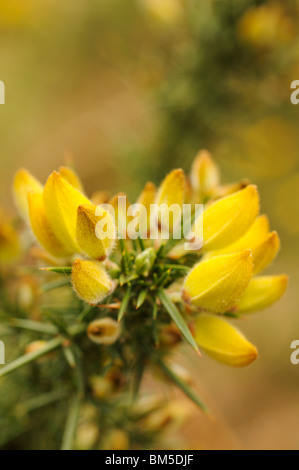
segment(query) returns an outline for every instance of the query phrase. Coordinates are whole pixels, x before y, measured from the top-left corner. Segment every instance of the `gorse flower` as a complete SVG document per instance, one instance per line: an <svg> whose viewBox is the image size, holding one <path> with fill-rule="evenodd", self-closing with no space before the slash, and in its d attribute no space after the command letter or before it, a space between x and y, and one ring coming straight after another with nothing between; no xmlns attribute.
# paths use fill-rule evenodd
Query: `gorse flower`
<svg viewBox="0 0 299 470"><path fill-rule="evenodd" d="M171 240L152 244L151 240L140 240L141 252L127 239L121 243L121 252L112 251L115 244L116 228L112 215L102 206L96 206L84 196L82 184L72 169L64 167L50 175L44 187L24 169L17 173L14 186L15 198L25 219L29 218L32 229L38 241L53 257L71 260L75 257L71 271L72 285L78 296L90 305L98 305L114 291L128 287L126 301L119 304L119 318L128 315L135 295L138 308L147 300L150 291L158 298L162 287L169 291L174 281L176 290L181 289L181 296L176 296L175 304L162 303L166 309L174 307L176 315L171 317L187 341L195 347L188 325L194 323L196 327L195 341L209 354L222 362L236 366L242 366L251 362L257 355L256 350L231 326L222 320L207 315L236 315L267 307L279 299L287 287L287 276L256 276L272 262L280 248L277 232L270 232L268 217L259 214L259 196L256 186L248 184L221 186L219 169L207 151L201 151L194 160L189 181L181 169L174 170L166 176L158 189L149 181L136 201L148 210L154 202L157 208L156 221L161 232L167 216L167 210L175 204L181 208L186 203L204 203L203 227L198 226L202 220L195 220L193 230L195 234L202 229L203 241L202 248L188 253L179 239L176 244ZM117 197L113 197L111 203L116 212L122 211L120 219L122 227L118 227L118 232L127 230L129 219L126 214L128 202L121 209L117 204ZM174 212L170 221L170 234L176 230L179 222ZM223 337L223 344L216 344L218 337ZM113 271L109 265L112 260L114 264ZM138 222L146 224L142 218ZM145 285L142 290L140 280Z"/></svg>
<svg viewBox="0 0 299 470"><path fill-rule="evenodd" d="M61 348L68 366L79 371L76 380L70 380L70 390L77 383L74 401L75 406L79 396L87 406L98 402L101 417L110 413L119 417L117 423L124 435L129 436L134 424L134 436L142 435L141 443L151 448L154 429L162 431L177 410L166 403L151 410L146 417L125 410L132 407L132 393L136 400L144 372L153 370L157 375L173 382L195 403L203 410L208 411L193 389L189 379L176 368L167 365L173 350L185 341L197 352L201 350L220 362L235 367L243 367L253 362L258 354L257 350L229 320L269 306L278 300L286 290L288 279L285 275L259 275L274 260L279 248L278 234L270 231L268 217L259 214L260 206L258 189L248 182L221 185L219 168L205 150L198 154L192 166L190 178L180 169L175 169L165 177L158 189L149 181L137 199L137 204L131 206L123 192L109 199L107 193L99 192L89 200L78 177L71 168L63 167L51 174L44 186L25 170L20 170L15 177L14 189L15 199L21 214L46 254L40 255L40 259L49 259L48 275L65 276L43 286L44 293L62 287L66 288L64 302L71 302L68 308L54 301L47 315L47 323L30 321L28 327L47 335L53 335L53 339L43 338L31 342L27 349L28 354L0 371L0 377L24 364L42 357L58 360L55 350ZM186 233L182 218L187 204L190 211L190 222ZM68 374L61 364L58 373L64 383ZM203 213L197 213L197 204L203 204ZM138 213L137 223L133 231L131 226ZM102 423L108 434L114 430ZM192 237L202 242L192 244ZM27 323L22 320L21 327L26 329ZM154 238L151 230L155 224ZM131 447L128 439L126 448Z"/></svg>

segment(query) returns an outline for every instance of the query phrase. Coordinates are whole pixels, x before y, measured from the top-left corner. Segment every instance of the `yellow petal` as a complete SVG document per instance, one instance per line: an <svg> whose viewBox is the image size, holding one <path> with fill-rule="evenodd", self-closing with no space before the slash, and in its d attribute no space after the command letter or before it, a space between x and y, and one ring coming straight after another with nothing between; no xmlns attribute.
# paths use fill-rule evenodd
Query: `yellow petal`
<svg viewBox="0 0 299 470"><path fill-rule="evenodd" d="M221 254L231 253L239 251L246 249L251 249L251 250L262 242L268 237L269 233L269 221L266 215L262 215L256 218L256 219L247 232L235 242L221 249L214 252L210 252L208 256L215 256Z"/></svg>
<svg viewBox="0 0 299 470"><path fill-rule="evenodd" d="M44 202L42 194L35 193L28 193L28 199L29 215L31 227L34 234L38 241L48 253L55 257L60 258L64 258L69 257L72 253L67 246L63 245L57 238L54 233L47 217L46 210L45 212Z"/></svg>
<svg viewBox="0 0 299 470"><path fill-rule="evenodd" d="M235 328L219 317L206 315L201 315L196 319L195 326L195 338L197 343L205 352L218 361L224 364L235 367L241 367L249 365L251 363L257 358L258 354L257 349L246 339L244 335Z"/></svg>
<svg viewBox="0 0 299 470"><path fill-rule="evenodd" d="M240 299L251 279L253 270L252 255L250 250L244 250L244 251L232 254L217 256L201 262L193 268L185 280L183 287L183 298L186 302L191 303L202 310L221 313L224 313L232 309Z"/></svg>
<svg viewBox="0 0 299 470"><path fill-rule="evenodd" d="M113 291L113 283L106 271L99 262L78 259L73 263L72 274L72 283L75 291L80 298L91 305L95 305L99 303Z"/></svg>
<svg viewBox="0 0 299 470"><path fill-rule="evenodd" d="M278 234L275 232L269 233L269 222L267 217L265 215L258 217L243 237L239 238L236 242L220 250L210 253L209 256L215 256L221 254L232 253L246 249L252 250L254 269L254 275L265 269L274 259L279 249L280 245Z"/></svg>
<svg viewBox="0 0 299 470"><path fill-rule="evenodd" d="M203 227L204 251L212 251L220 249L232 243L240 237L245 234L256 218L259 211L259 195L256 187L251 185L234 194L221 199L214 203L203 212ZM198 231L200 234L200 226L197 230L195 226L195 232Z"/></svg>
<svg viewBox="0 0 299 470"><path fill-rule="evenodd" d="M284 275L279 275L277 276L262 276L254 278L250 283L234 311L245 313L263 309L273 304L281 298L285 292L288 284L288 276Z"/></svg>
<svg viewBox="0 0 299 470"><path fill-rule="evenodd" d="M156 192L157 192L156 187L152 182L148 182L140 194L137 200L137 203L144 205L148 211L150 209L150 205L154 203L155 202Z"/></svg>
<svg viewBox="0 0 299 470"><path fill-rule="evenodd" d="M172 206L176 206L181 209L184 203L185 199L185 190L186 186L184 173L182 169L175 169L165 177L158 190L155 202L159 207L160 212L158 220L159 224L163 225L164 219L169 220L169 227L172 228L175 226L178 221L181 214L174 213L169 215L168 209Z"/></svg>
<svg viewBox="0 0 299 470"><path fill-rule="evenodd" d="M254 274L257 274L264 270L275 258L280 247L280 241L277 232L271 232L266 238L263 242L256 246L252 248L254 264Z"/></svg>
<svg viewBox="0 0 299 470"><path fill-rule="evenodd" d="M53 172L48 179L44 189L43 196L46 213L54 233L58 239L63 245L66 245L74 252L80 251L76 241L77 208L81 205L86 204L90 204L89 200L69 183L57 172Z"/></svg>
<svg viewBox="0 0 299 470"><path fill-rule="evenodd" d="M206 196L212 195L220 183L220 173L218 167L213 160L209 152L205 150L201 150L193 162L191 170L191 182L193 190L198 194Z"/></svg>
<svg viewBox="0 0 299 470"><path fill-rule="evenodd" d="M215 196L220 197L224 197L232 194L245 188L249 185L250 185L250 181L246 179L243 179L243 180L233 183L225 185L219 186L215 192Z"/></svg>
<svg viewBox="0 0 299 470"><path fill-rule="evenodd" d="M59 168L59 172L62 177L67 181L75 188L81 192L84 192L82 184L78 176L70 167L63 166Z"/></svg>
<svg viewBox="0 0 299 470"><path fill-rule="evenodd" d="M77 242L82 252L91 258L100 261L104 260L110 253L113 247L115 239L115 227L114 222L109 212L105 210L100 206L90 205L82 205L78 207L77 228L76 232L77 236Z"/></svg>
<svg viewBox="0 0 299 470"><path fill-rule="evenodd" d="M142 233L148 232L150 228L150 215L151 205L155 203L155 200L157 191L155 186L152 182L148 182L142 191L137 200L137 204L141 204L145 208L146 212L140 213L139 224L139 232Z"/></svg>
<svg viewBox="0 0 299 470"><path fill-rule="evenodd" d="M27 197L30 192L42 194L43 188L41 183L25 169L20 169L16 174L14 179L13 188L14 195L17 206L22 217L27 221L29 220L28 206L28 202Z"/></svg>

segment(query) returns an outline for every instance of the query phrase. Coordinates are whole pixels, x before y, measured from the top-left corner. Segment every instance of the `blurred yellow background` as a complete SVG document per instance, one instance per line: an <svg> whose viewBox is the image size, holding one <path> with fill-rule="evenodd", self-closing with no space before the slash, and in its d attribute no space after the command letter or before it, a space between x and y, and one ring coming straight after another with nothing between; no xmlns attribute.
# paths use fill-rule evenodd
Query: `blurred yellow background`
<svg viewBox="0 0 299 470"><path fill-rule="evenodd" d="M280 2L259 0L93 0L77 1L41 0L0 0L0 78L6 85L6 104L0 107L0 196L2 205L12 208L11 184L14 173L20 166L25 167L43 181L50 172L71 156L89 194L98 189L128 192L132 200L149 178L157 182L174 166L188 168L198 149L207 147L214 154L227 182L247 178L258 184L262 201L262 211L268 214L273 228L279 230L282 246L280 255L269 271L289 273L291 280L287 295L275 306L246 320L241 328L259 348L260 360L246 370L231 370L206 358L197 362L182 359L196 377L198 388L213 410L217 421L212 422L197 412L182 432L191 448L211 448L298 449L299 445L298 421L299 417L299 367L290 363L290 343L299 337L298 243L299 229L299 108L290 103L290 83L299 78L299 2L291 0Z"/></svg>

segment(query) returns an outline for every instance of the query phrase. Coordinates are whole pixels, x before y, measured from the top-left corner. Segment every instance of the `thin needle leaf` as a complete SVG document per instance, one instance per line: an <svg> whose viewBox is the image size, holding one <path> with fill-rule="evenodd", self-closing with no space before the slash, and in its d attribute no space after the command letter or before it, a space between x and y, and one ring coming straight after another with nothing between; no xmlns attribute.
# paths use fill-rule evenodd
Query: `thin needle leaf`
<svg viewBox="0 0 299 470"><path fill-rule="evenodd" d="M79 408L80 400L79 396L76 396L72 401L69 410L65 429L62 444L61 450L72 450L78 419L79 412Z"/></svg>
<svg viewBox="0 0 299 470"><path fill-rule="evenodd" d="M70 279L68 278L63 278L65 279L60 279L56 281L51 282L46 284L41 288L42 292L48 292L56 289L62 287L66 286L70 284Z"/></svg>
<svg viewBox="0 0 299 470"><path fill-rule="evenodd" d="M164 289L160 289L158 292L158 297L162 304L169 314L179 330L188 343L190 344L195 351L199 353L199 349L197 344L190 331L184 319L179 311L175 305L168 296Z"/></svg>
<svg viewBox="0 0 299 470"><path fill-rule="evenodd" d="M54 335L58 333L58 331L56 327L52 325L44 323L37 322L29 320L13 318L13 319L10 320L9 325L11 327L23 329L28 330L35 332L51 335Z"/></svg>
<svg viewBox="0 0 299 470"><path fill-rule="evenodd" d="M6 366L0 369L0 378L15 370L31 362L60 347L64 339L61 336L50 341L42 348L37 351L24 355L14 361Z"/></svg>
<svg viewBox="0 0 299 470"><path fill-rule="evenodd" d="M209 409L207 407L193 390L179 377L162 361L158 359L158 364L168 378L184 392L186 396L190 398L202 411L208 414L210 413Z"/></svg>
<svg viewBox="0 0 299 470"><path fill-rule="evenodd" d="M129 287L126 292L125 294L119 310L118 317L118 321L120 322L124 315L128 306L131 294L131 287Z"/></svg>
<svg viewBox="0 0 299 470"><path fill-rule="evenodd" d="M46 267L44 268L40 268L40 270L49 272L53 272L63 274L71 274L72 272L72 267Z"/></svg>

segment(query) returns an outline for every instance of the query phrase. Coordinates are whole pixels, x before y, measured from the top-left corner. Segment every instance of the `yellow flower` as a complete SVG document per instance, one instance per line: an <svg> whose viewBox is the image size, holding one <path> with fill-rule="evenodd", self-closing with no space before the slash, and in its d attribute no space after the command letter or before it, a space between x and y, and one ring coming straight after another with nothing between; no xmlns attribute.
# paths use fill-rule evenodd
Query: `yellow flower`
<svg viewBox="0 0 299 470"><path fill-rule="evenodd" d="M84 192L82 184L77 174L69 167L63 166L64 167L60 167L59 170L60 175L74 187L81 192Z"/></svg>
<svg viewBox="0 0 299 470"><path fill-rule="evenodd" d="M109 212L105 210L100 206L90 205L82 205L78 207L77 214L77 226L76 230L77 242L82 252L83 252L91 258L102 262L110 253L113 247L115 240L115 227L114 222Z"/></svg>
<svg viewBox="0 0 299 470"><path fill-rule="evenodd" d="M73 264L72 273L72 283L75 291L80 298L91 305L95 305L99 303L112 292L114 286L112 281L107 273L100 263L93 261L77 259Z"/></svg>
<svg viewBox="0 0 299 470"><path fill-rule="evenodd" d="M196 341L200 347L202 349L213 358L224 364L235 367L241 367L246 366L253 362L257 358L258 354L257 350L244 336L244 335L225 321L216 316L201 315L196 319L195 326L195 337Z"/></svg>
<svg viewBox="0 0 299 470"><path fill-rule="evenodd" d="M251 185L238 192L217 201L207 208L203 213L203 237L204 242L203 251L212 251L220 249L232 243L244 234L249 228L257 217L259 210L259 196L256 186ZM195 223L195 233L200 233L201 226L197 228ZM202 221L198 220L201 225Z"/></svg>
<svg viewBox="0 0 299 470"><path fill-rule="evenodd" d="M209 152L205 150L201 150L198 154L193 163L191 170L191 182L193 191L202 198L212 196L215 192L220 183L220 173L218 167L213 160Z"/></svg>
<svg viewBox="0 0 299 470"><path fill-rule="evenodd" d="M265 269L274 259L279 249L280 244L278 234L275 232L269 233L269 222L267 216L259 216L246 233L234 243L226 247L208 255L213 256L221 254L231 253L247 249L251 249L252 251L254 267L254 275Z"/></svg>
<svg viewBox="0 0 299 470"><path fill-rule="evenodd" d="M161 184L158 190L155 202L159 208L158 222L160 226L164 226L164 221L169 219L169 207L174 206L181 209L183 206L185 199L186 182L184 173L182 169L176 169L167 175ZM171 220L169 220L169 224L170 229L173 229L181 216L181 213L174 212L172 215Z"/></svg>
<svg viewBox="0 0 299 470"><path fill-rule="evenodd" d="M240 299L251 279L253 270L252 255L250 250L245 250L238 253L216 256L198 264L191 270L184 282L182 296L185 301L194 305L202 310L220 313L225 313L235 306Z"/></svg>
<svg viewBox="0 0 299 470"><path fill-rule="evenodd" d="M233 310L240 313L247 313L263 309L271 305L280 299L285 292L288 284L288 276L284 275L278 275L276 276L262 276L254 278L250 283L237 305L237 307Z"/></svg>
<svg viewBox="0 0 299 470"><path fill-rule="evenodd" d="M72 252L80 252L76 239L76 233L77 211L78 206L86 204L91 204L89 200L69 183L57 172L53 172L48 179L44 189L43 196L46 213L53 231L57 238L63 245L67 245Z"/></svg>
<svg viewBox="0 0 299 470"><path fill-rule="evenodd" d="M87 331L88 336L91 341L97 344L110 345L116 342L120 335L121 331L119 323L108 317L96 320L89 324Z"/></svg>
<svg viewBox="0 0 299 470"><path fill-rule="evenodd" d="M43 188L41 183L25 169L20 169L16 174L14 180L13 186L13 190L15 201L20 213L24 220L29 221L28 204L27 196L30 192L42 194Z"/></svg>
<svg viewBox="0 0 299 470"><path fill-rule="evenodd" d="M49 221L45 210L43 197L42 194L36 193L29 193L28 196L29 216L32 230L34 234L38 241L48 253L57 258L65 258L69 257L72 253L67 246L63 244L58 240L53 231Z"/></svg>

